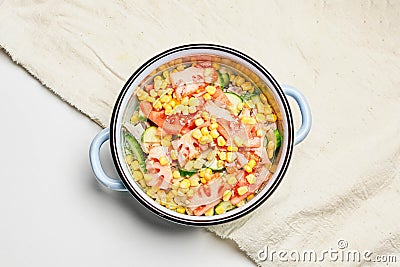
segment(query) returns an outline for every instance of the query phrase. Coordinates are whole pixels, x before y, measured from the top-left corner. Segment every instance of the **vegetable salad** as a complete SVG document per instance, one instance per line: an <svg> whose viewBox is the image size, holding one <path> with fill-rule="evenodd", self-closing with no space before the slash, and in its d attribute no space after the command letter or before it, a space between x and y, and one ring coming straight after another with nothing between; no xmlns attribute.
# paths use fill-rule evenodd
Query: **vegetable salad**
<svg viewBox="0 0 400 267"><path fill-rule="evenodd" d="M133 178L151 198L160 204L179 213L198 216L210 216L227 212L250 201L271 176L270 166L281 144L281 136L276 125L277 117L265 96L248 76L227 65L206 60L176 64L164 68L150 77L146 82L136 89L138 107L123 125L125 159Z"/></svg>

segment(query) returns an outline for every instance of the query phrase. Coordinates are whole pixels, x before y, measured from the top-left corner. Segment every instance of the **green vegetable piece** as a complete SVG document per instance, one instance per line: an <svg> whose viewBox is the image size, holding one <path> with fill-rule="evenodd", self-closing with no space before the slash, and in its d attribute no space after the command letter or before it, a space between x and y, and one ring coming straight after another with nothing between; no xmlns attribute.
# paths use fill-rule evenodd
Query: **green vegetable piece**
<svg viewBox="0 0 400 267"><path fill-rule="evenodd" d="M138 142L134 137L127 133L125 135L125 140L128 148L131 152L133 156L137 161L138 159L140 170L144 173L146 173L146 167L144 154L139 143Z"/></svg>
<svg viewBox="0 0 400 267"><path fill-rule="evenodd" d="M198 170L191 170L179 169L180 176L185 177L190 177L198 172L196 171Z"/></svg>
<svg viewBox="0 0 400 267"><path fill-rule="evenodd" d="M153 126L151 126L147 128L146 129L143 133L141 139L142 142L150 143L154 143L161 142L161 136L157 134L157 127Z"/></svg>

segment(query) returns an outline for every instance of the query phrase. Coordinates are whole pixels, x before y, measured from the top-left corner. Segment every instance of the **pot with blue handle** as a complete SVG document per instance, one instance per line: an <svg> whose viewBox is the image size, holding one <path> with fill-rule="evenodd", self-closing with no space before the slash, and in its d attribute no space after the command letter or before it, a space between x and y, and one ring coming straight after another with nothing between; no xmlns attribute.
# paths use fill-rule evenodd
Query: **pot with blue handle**
<svg viewBox="0 0 400 267"><path fill-rule="evenodd" d="M149 210L166 219L182 224L199 226L214 225L235 220L251 212L260 206L274 192L284 176L291 158L293 147L303 141L310 131L312 121L310 108L304 95L294 87L286 85L280 85L264 67L252 58L236 50L224 46L208 44L193 44L176 47L163 52L152 58L142 65L128 80L120 93L113 110L110 127L103 130L93 139L89 153L91 165L95 176L100 183L111 190L122 191L127 191ZM196 216L178 213L159 204L145 193L140 185L134 180L124 159L123 142L123 123L129 119L138 104L136 94L137 88L161 66L169 66L171 62L189 62L193 58L216 61L225 64L245 73L255 81L257 86L267 98L269 103L277 115L276 127L281 134L281 146L272 163L270 170L273 174L258 191L254 198L242 206L222 214L210 216ZM100 160L100 149L103 143L109 140L111 153L115 167L119 175L118 179L109 177L103 170ZM301 126L295 133L293 123L292 115L287 96L292 97L297 103L300 109L302 121Z"/></svg>

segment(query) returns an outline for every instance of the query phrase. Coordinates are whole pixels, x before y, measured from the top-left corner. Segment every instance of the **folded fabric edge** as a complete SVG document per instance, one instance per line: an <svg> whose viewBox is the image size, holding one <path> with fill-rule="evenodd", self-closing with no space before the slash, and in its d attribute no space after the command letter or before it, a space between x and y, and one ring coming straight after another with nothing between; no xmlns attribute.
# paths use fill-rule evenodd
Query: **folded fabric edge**
<svg viewBox="0 0 400 267"><path fill-rule="evenodd" d="M54 95L58 97L64 102L78 111L100 126L100 127L105 128L105 124L104 126L99 119L86 113L81 109L77 106L68 101L68 100L61 95L54 89L48 86L44 80L43 80L34 73L34 70L28 67L23 63L18 61L14 55L11 49L7 49L5 44L0 43L0 50L4 52L7 56L9 56L13 62L20 66L29 74L38 81L46 88L51 91Z"/></svg>

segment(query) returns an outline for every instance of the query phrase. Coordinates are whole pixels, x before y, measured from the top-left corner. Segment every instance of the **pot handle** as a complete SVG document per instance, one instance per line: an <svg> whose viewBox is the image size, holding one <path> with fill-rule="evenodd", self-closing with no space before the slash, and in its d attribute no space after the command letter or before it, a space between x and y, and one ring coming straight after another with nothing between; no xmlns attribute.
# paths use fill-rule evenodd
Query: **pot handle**
<svg viewBox="0 0 400 267"><path fill-rule="evenodd" d="M127 190L122 181L116 179L110 178L104 171L100 159L100 149L105 141L109 140L110 136L110 128L105 128L96 135L93 140L90 146L89 152L89 156L92 169L95 176L98 181L105 186L113 190L118 191L127 191Z"/></svg>
<svg viewBox="0 0 400 267"><path fill-rule="evenodd" d="M289 85L282 85L282 88L285 94L293 98L297 103L300 109L302 119L302 123L300 129L296 132L294 142L295 146L296 145L303 141L307 136L310 131L312 123L312 117L310 108L306 99L304 95L299 91L295 88Z"/></svg>

